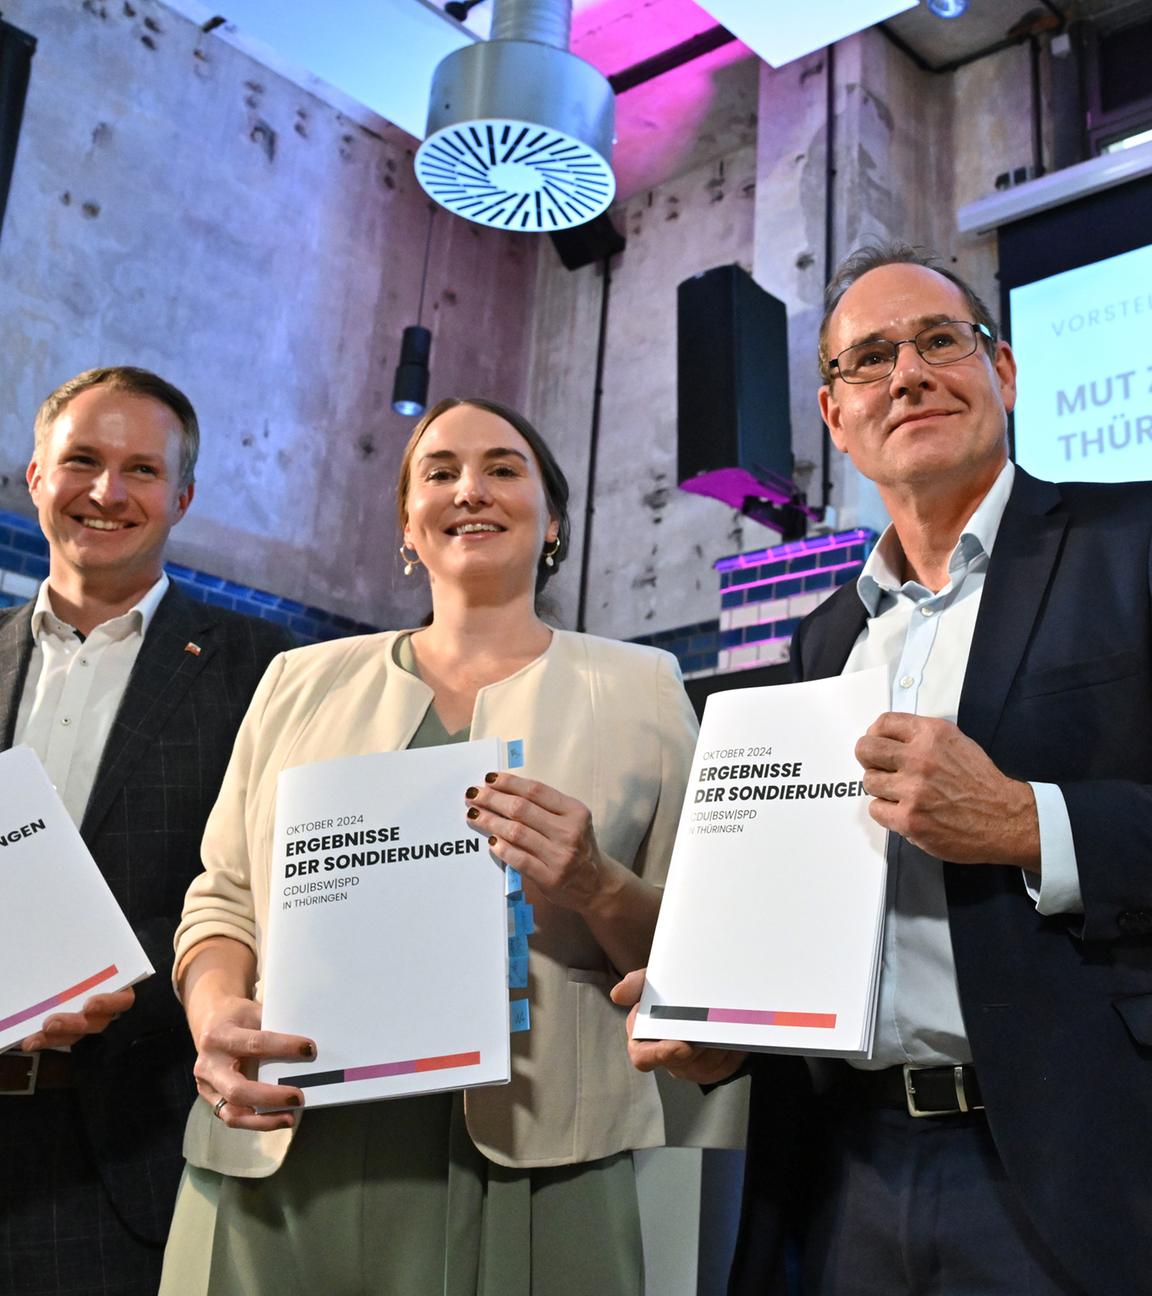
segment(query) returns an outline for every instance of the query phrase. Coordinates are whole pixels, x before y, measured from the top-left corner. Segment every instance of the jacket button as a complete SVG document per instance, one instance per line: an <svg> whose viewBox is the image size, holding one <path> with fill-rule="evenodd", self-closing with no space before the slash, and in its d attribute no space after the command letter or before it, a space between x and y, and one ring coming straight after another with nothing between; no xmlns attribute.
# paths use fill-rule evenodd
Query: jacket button
<svg viewBox="0 0 1152 1296"><path fill-rule="evenodd" d="M1123 934L1138 936L1152 934L1152 910L1136 910L1122 911L1117 918L1117 926Z"/></svg>

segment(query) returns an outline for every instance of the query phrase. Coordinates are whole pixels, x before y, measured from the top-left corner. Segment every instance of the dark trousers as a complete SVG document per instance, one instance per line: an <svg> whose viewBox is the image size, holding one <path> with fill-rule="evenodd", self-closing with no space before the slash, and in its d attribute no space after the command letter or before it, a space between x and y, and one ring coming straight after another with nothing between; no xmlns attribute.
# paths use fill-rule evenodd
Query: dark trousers
<svg viewBox="0 0 1152 1296"><path fill-rule="evenodd" d="M158 1288L163 1248L147 1245L136 1239L113 1210L90 1153L78 1113L74 1091L65 1089L20 1096L0 1096L0 1296L154 1296Z"/></svg>
<svg viewBox="0 0 1152 1296"><path fill-rule="evenodd" d="M828 1138L819 1168L816 1212L802 1252L803 1296L1089 1296L1064 1274L1034 1230L1005 1175L982 1114L918 1119L894 1108L862 1107L849 1101L825 1099ZM1075 1228L1075 1202L1069 1202L1069 1228Z"/></svg>

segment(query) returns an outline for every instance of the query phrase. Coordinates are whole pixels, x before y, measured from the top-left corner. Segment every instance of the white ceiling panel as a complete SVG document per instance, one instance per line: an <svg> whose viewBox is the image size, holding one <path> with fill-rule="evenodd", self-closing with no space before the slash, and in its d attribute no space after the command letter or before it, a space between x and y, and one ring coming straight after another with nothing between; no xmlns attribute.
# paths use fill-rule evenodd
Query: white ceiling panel
<svg viewBox="0 0 1152 1296"><path fill-rule="evenodd" d="M806 4L792 0L697 0L700 6L770 65L778 67L917 6L919 0L807 0Z"/></svg>

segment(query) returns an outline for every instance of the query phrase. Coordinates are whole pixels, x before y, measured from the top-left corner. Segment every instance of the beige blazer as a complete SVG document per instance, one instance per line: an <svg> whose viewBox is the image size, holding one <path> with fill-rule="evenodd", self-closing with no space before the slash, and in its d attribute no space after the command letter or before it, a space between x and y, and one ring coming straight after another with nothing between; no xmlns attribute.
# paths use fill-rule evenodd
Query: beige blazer
<svg viewBox="0 0 1152 1296"><path fill-rule="evenodd" d="M552 785L589 806L601 850L657 885L664 879L698 728L672 656L661 651L558 630L544 654L509 678L479 690L472 719L473 737L524 738L525 775ZM393 632L321 644L280 655L269 667L245 719L202 845L205 872L191 885L176 940L177 965L197 941L216 934L234 937L259 953L266 919L277 776L283 769L340 755L404 749L433 698L429 687L393 662ZM477 1147L495 1163L520 1167L577 1163L665 1142L665 1124L655 1079L631 1068L626 1053L624 1015L607 997L615 977L603 952L577 914L551 905L527 886L538 928L530 941L531 1031L512 1036L512 1083L468 1092L465 1101L468 1129ZM291 1131L262 1134L230 1130L201 1102L196 1103L186 1132L185 1155L194 1166L255 1178L274 1172L287 1150Z"/></svg>

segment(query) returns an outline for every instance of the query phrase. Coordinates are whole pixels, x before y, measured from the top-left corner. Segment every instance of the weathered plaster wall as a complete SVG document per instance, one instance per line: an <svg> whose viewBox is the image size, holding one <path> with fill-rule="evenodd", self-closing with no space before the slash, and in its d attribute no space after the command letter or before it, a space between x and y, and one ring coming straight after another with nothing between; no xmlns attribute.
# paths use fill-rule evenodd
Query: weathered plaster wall
<svg viewBox="0 0 1152 1296"><path fill-rule="evenodd" d="M415 322L429 209L411 174L412 139L384 124L371 132L153 0L6 0L4 18L39 40L0 254L0 507L30 513L23 481L35 408L57 382L94 364L135 363L158 370L189 392L202 418L205 442L194 509L173 535L172 556L181 562L380 625L403 622L424 611L425 597L399 574L391 493L395 466L411 423L390 411L391 382L403 326ZM431 398L467 389L522 404L530 328L527 309L538 245L527 238L490 233L439 212L435 220L424 322L434 330Z"/></svg>
<svg viewBox="0 0 1152 1296"><path fill-rule="evenodd" d="M744 521L718 503L684 494L676 487L676 289L681 280L718 265L738 263L751 270L756 150L747 146L640 195L614 209L614 219L628 237L627 250L612 266L590 564L586 628L597 634L631 637L716 616L716 578L709 564L714 557L742 548ZM571 273L542 255L537 282L529 412L550 439L573 483L574 557L555 585L564 621L575 624L600 308L603 280L598 265Z"/></svg>
<svg viewBox="0 0 1152 1296"><path fill-rule="evenodd" d="M793 439L800 481L814 503L820 499L823 427L816 411L816 342L826 270L826 212L832 215L831 264L865 240L900 238L929 248L971 280L996 308L996 238L960 238L955 225L956 206L992 191L996 174L1031 160L1031 106L1027 48L1010 49L948 75L923 72L874 30L837 44L833 61L833 171L830 195L826 184L828 59L825 51L778 70L761 68L757 146L711 161L616 208L615 219L628 234L628 247L613 267L588 596L588 629L627 638L715 617L718 603L712 561L723 554L773 543L775 533L735 516L720 504L679 493L675 484L675 286L686 276L726 262L739 262L788 307ZM598 267L571 274L544 256L538 267L529 408L555 441L577 488L577 549L557 584L564 618L574 620L601 284ZM833 525L883 527L886 516L874 488L831 450Z"/></svg>

